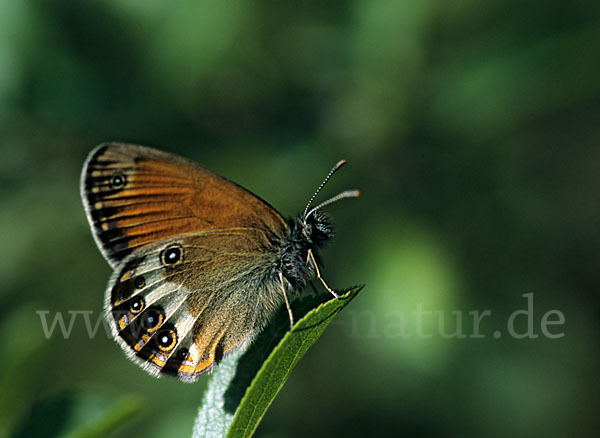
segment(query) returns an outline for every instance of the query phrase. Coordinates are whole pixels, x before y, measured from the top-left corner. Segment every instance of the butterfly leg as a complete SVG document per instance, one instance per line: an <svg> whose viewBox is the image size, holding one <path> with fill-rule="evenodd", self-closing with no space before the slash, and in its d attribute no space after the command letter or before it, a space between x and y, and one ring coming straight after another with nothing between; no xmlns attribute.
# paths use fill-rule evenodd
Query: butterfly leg
<svg viewBox="0 0 600 438"><path fill-rule="evenodd" d="M282 272L279 272L279 278L281 283L282 291L284 298L290 321L290 331L293 327L294 323L294 319L291 307L288 298L285 288L285 286Z"/></svg>
<svg viewBox="0 0 600 438"><path fill-rule="evenodd" d="M315 258L313 253L311 249L308 250L307 261L307 265L310 260L312 262L315 268L317 278L319 279L324 286L335 298L339 298L339 296L334 290L330 288L322 277Z"/></svg>

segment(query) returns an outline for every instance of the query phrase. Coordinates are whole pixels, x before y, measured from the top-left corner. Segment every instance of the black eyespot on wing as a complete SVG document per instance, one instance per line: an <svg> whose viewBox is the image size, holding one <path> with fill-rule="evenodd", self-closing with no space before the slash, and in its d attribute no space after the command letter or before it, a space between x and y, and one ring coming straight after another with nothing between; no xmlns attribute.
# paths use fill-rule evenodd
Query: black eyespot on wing
<svg viewBox="0 0 600 438"><path fill-rule="evenodd" d="M181 261L183 253L183 249L180 245L177 244L169 246L161 252L160 257L161 263L164 265L173 265Z"/></svg>
<svg viewBox="0 0 600 438"><path fill-rule="evenodd" d="M177 344L179 340L176 329L172 323L166 322L159 330L153 334L148 335L147 333L142 334L141 339L147 342L138 343L140 349L136 349L136 356L152 364L162 372Z"/></svg>
<svg viewBox="0 0 600 438"><path fill-rule="evenodd" d="M110 185L113 190L120 190L125 187L126 183L127 180L125 175L121 173L117 173L113 175L112 176L110 180Z"/></svg>
<svg viewBox="0 0 600 438"><path fill-rule="evenodd" d="M143 298L139 296L136 296L129 301L129 310L130 310L132 314L136 315L143 311L145 306L145 302Z"/></svg>
<svg viewBox="0 0 600 438"><path fill-rule="evenodd" d="M161 374L168 375L181 378L182 374L181 367L185 365L190 366L184 363L189 360L190 356L189 349L185 347L181 347L178 351L171 355L161 370ZM189 373L184 371L182 375L189 375Z"/></svg>
<svg viewBox="0 0 600 438"><path fill-rule="evenodd" d="M139 276L134 278L134 286L138 289L142 289L145 285L145 280L143 276Z"/></svg>
<svg viewBox="0 0 600 438"><path fill-rule="evenodd" d="M161 325L162 325L164 321L165 315L163 310L157 306L154 306L149 308L146 312L140 316L140 327L145 331L150 334L156 332Z"/></svg>
<svg viewBox="0 0 600 438"><path fill-rule="evenodd" d="M178 341L177 333L175 327L172 325L168 325L160 329L153 338L156 345L160 351L167 354L174 349Z"/></svg>
<svg viewBox="0 0 600 438"><path fill-rule="evenodd" d="M158 331L165 321L165 314L162 308L156 305L151 306L136 315L130 312L130 308L124 308L128 303L124 303L123 305L111 310L117 325L119 335L125 342L137 355L146 359L155 347L151 340L153 335ZM142 351L146 351L146 356L142 355Z"/></svg>
<svg viewBox="0 0 600 438"><path fill-rule="evenodd" d="M189 349L185 347L183 347L179 349L176 355L176 358L180 361L184 361L188 358L189 354Z"/></svg>

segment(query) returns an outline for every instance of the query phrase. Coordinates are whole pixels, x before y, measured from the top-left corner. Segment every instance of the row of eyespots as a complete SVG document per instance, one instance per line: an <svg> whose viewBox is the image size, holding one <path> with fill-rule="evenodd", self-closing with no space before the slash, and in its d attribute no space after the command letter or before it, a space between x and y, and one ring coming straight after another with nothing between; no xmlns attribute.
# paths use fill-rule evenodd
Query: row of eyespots
<svg viewBox="0 0 600 438"><path fill-rule="evenodd" d="M143 259L130 261L131 266L124 269L119 281L114 287L112 293L112 301L113 305L117 305L128 298L133 294L133 288L140 290L146 287L146 279L141 275L131 278L143 260ZM163 265L174 265L182 260L183 249L180 244L168 245L160 254L158 258ZM131 312L135 315L142 311L144 307L143 302L139 302L140 297L137 301L132 301L130 308Z"/></svg>
<svg viewBox="0 0 600 438"><path fill-rule="evenodd" d="M158 348L164 352L169 352L174 348L178 341L177 332L174 326L170 325L166 325L159 330L163 323L165 318L164 312L157 307L150 307L140 318L140 326L146 333L151 334L155 333L154 340ZM129 310L135 315L141 314L145 307L145 301L141 296L135 296L129 302ZM181 360L185 360L189 354L188 348L183 348L178 351L177 357Z"/></svg>
<svg viewBox="0 0 600 438"><path fill-rule="evenodd" d="M174 326L172 327L168 327L160 331L156 336L156 343L159 349L165 352L171 351L177 343L177 334ZM160 260L163 265L173 265L178 263L182 258L182 248L180 244L175 244L169 246L162 251L160 256ZM176 357L183 362L189 355L189 350L184 347L177 352Z"/></svg>
<svg viewBox="0 0 600 438"><path fill-rule="evenodd" d="M160 258L162 263L167 265L171 265L175 264L181 260L182 249L180 245L171 245L161 252ZM129 301L129 309L133 315L137 315L145 309L145 301L142 296L137 295ZM133 278L133 284L136 289L142 289L147 285L144 277L142 275Z"/></svg>
<svg viewBox="0 0 600 438"><path fill-rule="evenodd" d="M147 310L144 298L138 295L132 298L125 304L136 317L137 322L129 326L129 330L125 330L130 345L138 344L142 348L135 348L138 356L148 361L152 356L152 348L157 348L159 352L169 355L174 349L179 341L176 328L172 323L164 323L165 317L163 310L157 306L150 306ZM190 357L190 352L188 348L181 346L164 364L157 363L163 373L177 375L180 369ZM140 340L144 342L141 345Z"/></svg>
<svg viewBox="0 0 600 438"><path fill-rule="evenodd" d="M122 330L122 336L129 338L128 342L132 347L149 335L157 348L164 353L170 353L178 343L177 329L171 324L163 324L165 320L165 315L163 310L157 306L152 306L146 309L146 302L143 296L137 294L127 302L123 304L137 321L130 325L128 330ZM174 265L182 260L183 248L177 244L167 246L158 256L162 265ZM129 284L139 290L146 287L146 279L140 275L129 280ZM189 348L181 347L172 358L182 362L189 358ZM125 177L121 175L115 175L111 181L111 187L125 185ZM146 348L137 353L141 356L147 355Z"/></svg>
<svg viewBox="0 0 600 438"><path fill-rule="evenodd" d="M181 245L175 244L169 246L162 251L160 255L160 262L165 265L173 265L179 262L182 258L182 249ZM146 285L146 279L140 275L133 278L133 284L136 289L143 289ZM122 282L127 281L127 272L122 277ZM130 272L135 273L135 268Z"/></svg>

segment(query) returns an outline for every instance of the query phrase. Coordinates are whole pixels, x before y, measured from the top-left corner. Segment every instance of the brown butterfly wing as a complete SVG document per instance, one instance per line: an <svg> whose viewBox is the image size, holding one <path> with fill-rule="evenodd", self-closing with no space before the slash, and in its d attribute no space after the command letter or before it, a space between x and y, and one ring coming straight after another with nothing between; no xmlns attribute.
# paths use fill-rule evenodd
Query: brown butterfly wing
<svg viewBox="0 0 600 438"><path fill-rule="evenodd" d="M251 340L282 300L280 285L273 281L273 271L277 255L265 233L258 229L244 229L207 231L189 234L153 244L129 256L112 278L107 291L106 304L107 318L111 323L114 336L130 357L154 375L172 374L184 381L194 381L199 375L212 369L224 355L247 344ZM178 257L170 257L174 251Z"/></svg>
<svg viewBox="0 0 600 438"><path fill-rule="evenodd" d="M115 143L107 143L99 146L90 153L84 165L81 178L81 195L94 236L100 249L111 265L115 267L135 250L143 248L157 241L187 233L209 230L244 228L256 228L280 237L286 228L285 222L279 213L265 201L238 185L197 164L178 156L143 146Z"/></svg>

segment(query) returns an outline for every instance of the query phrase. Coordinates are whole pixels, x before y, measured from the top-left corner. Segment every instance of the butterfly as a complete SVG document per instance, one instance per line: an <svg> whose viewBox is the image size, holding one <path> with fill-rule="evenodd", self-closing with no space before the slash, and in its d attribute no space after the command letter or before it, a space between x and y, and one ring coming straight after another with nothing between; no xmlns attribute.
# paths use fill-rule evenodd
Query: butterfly
<svg viewBox="0 0 600 438"><path fill-rule="evenodd" d="M193 382L202 374L213 370L224 356L249 344L284 303L292 326L294 320L288 296L297 293L316 277L333 296L339 297L327 284L321 275L317 250L333 237L332 222L321 208L340 199L359 196L358 190L347 190L311 209L313 201L329 179L346 161L340 161L329 173L299 217L286 220L269 204L249 191L200 165L176 155L143 146L119 143L106 143L98 146L88 155L82 170L80 186L82 201L92 233L101 252L114 270L105 293L105 317L110 324L113 337L131 359L154 376L173 375L185 382Z"/></svg>

